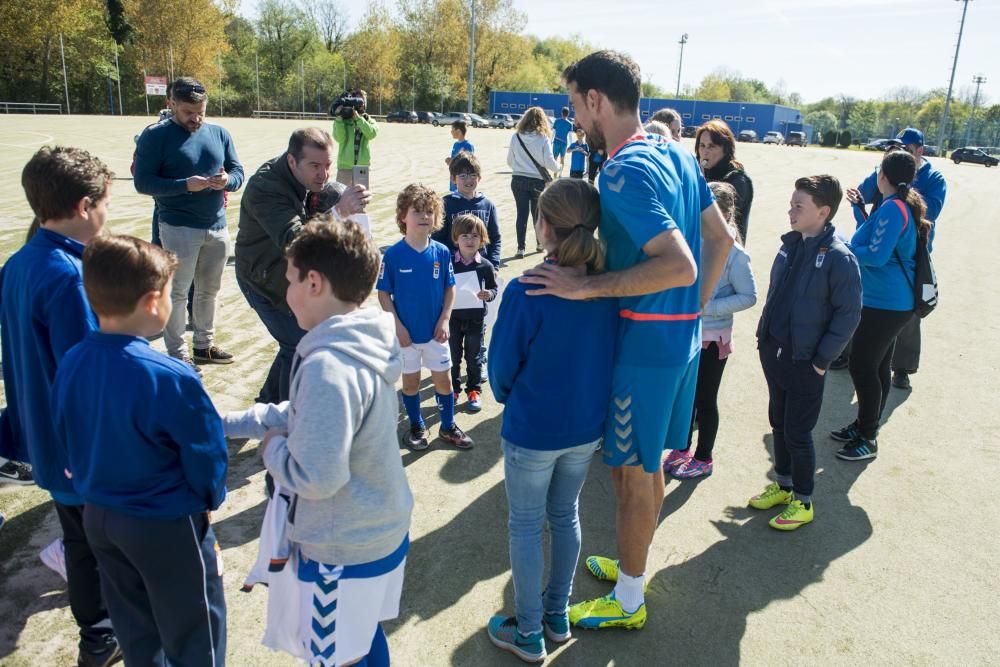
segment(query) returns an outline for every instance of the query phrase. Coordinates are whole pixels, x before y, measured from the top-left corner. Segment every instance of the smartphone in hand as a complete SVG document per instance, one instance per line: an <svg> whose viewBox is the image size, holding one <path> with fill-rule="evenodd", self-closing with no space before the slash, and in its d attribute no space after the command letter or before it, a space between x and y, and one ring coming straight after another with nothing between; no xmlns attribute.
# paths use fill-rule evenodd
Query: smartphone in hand
<svg viewBox="0 0 1000 667"><path fill-rule="evenodd" d="M352 170L352 183L355 185L363 185L365 189L369 189L369 167L367 166L355 165Z"/></svg>

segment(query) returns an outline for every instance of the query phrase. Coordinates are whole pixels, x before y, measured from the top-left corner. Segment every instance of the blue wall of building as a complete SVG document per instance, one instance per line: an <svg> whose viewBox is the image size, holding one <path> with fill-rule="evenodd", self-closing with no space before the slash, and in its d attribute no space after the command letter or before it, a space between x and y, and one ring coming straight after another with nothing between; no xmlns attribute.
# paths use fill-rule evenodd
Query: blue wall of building
<svg viewBox="0 0 1000 667"><path fill-rule="evenodd" d="M709 120L718 119L727 123L736 135L742 130L753 129L760 140L766 132L775 130L785 134L789 131L805 131L811 141L812 127L801 125L801 114L799 110L781 105L707 101L642 98L640 102L640 114L644 121L661 108L670 107L682 114L684 126L698 126ZM566 94L495 91L490 94L490 113L523 113L529 106L540 106L550 115L557 117L564 106L572 107Z"/></svg>

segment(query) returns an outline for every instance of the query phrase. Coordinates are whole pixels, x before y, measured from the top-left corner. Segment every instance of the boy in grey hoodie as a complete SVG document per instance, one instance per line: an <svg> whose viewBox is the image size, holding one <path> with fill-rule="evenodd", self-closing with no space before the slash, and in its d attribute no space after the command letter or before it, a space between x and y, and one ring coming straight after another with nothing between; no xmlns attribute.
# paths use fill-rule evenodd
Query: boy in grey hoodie
<svg viewBox="0 0 1000 667"><path fill-rule="evenodd" d="M293 363L289 402L256 406L244 412L231 413L225 418L227 436L261 438L262 457L277 486L292 497L288 520L288 537L297 553L298 612L268 618L268 625L296 623L302 651L291 651L314 665L345 665L367 656L369 665L388 664L388 648L379 622L398 615L413 500L398 451L396 428L398 406L394 385L401 376L402 362L392 317L376 309L360 307L374 286L380 263L379 251L356 223L335 223L328 219L309 222L287 249L287 303L306 333L298 345Z"/></svg>

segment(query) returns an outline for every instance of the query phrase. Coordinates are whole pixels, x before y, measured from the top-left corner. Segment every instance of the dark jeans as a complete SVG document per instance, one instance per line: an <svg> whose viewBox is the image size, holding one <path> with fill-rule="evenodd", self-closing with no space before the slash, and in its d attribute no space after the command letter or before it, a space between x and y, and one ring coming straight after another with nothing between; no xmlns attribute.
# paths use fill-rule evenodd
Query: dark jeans
<svg viewBox="0 0 1000 667"><path fill-rule="evenodd" d="M237 283L250 307L254 310L270 334L278 343L278 351L272 363L266 379L255 401L261 403L272 403L277 404L288 399L289 393L291 368L296 346L306 332L300 328L294 315L275 307L263 296L237 275Z"/></svg>
<svg viewBox="0 0 1000 667"><path fill-rule="evenodd" d="M791 477L794 492L800 496L811 496L813 491L815 467L815 452L812 434L820 413L825 382L825 378L817 373L810 361L793 361L790 347L782 348L772 338L760 344L759 353L769 392L769 420L772 430L774 445L774 471L780 477Z"/></svg>
<svg viewBox="0 0 1000 667"><path fill-rule="evenodd" d="M109 638L114 636L101 587L101 580L97 560L84 530L84 507L65 505L55 502L56 511L63 533L68 594L71 612L80 630L79 648L86 653L101 653L107 649Z"/></svg>
<svg viewBox="0 0 1000 667"><path fill-rule="evenodd" d="M451 352L452 366L451 370L453 390L456 392L460 391L461 362L463 358L463 346L467 372L466 392L473 391L481 391L483 372L482 357L484 322L484 318L468 319L457 319L453 317L449 322L450 333L449 342Z"/></svg>
<svg viewBox="0 0 1000 667"><path fill-rule="evenodd" d="M687 450L691 447L695 423L698 425L698 442L694 457L700 461L706 462L712 460L712 455L719 425L718 394L727 359L719 359L719 351L717 343L711 342L708 347L702 349L699 363L696 393L693 410L691 430L689 432Z"/></svg>
<svg viewBox="0 0 1000 667"><path fill-rule="evenodd" d="M858 427L863 436L869 439L877 438L880 421L891 386L891 363L896 338L912 316L912 311L895 311L863 307L859 325L854 335L849 367L858 402Z"/></svg>
<svg viewBox="0 0 1000 667"><path fill-rule="evenodd" d="M591 184L593 184L600 169L602 163L596 163L592 161L588 161L588 179Z"/></svg>
<svg viewBox="0 0 1000 667"><path fill-rule="evenodd" d="M920 323L921 319L914 314L897 336L891 366L893 371L900 371L910 374L916 373L919 367L921 343Z"/></svg>
<svg viewBox="0 0 1000 667"><path fill-rule="evenodd" d="M148 665L223 666L225 661L226 635L226 611L222 578L218 571L215 536L205 512L170 520L148 519L125 515L94 505L88 505L84 513L84 525L104 575L101 581L126 665Z"/></svg>
<svg viewBox="0 0 1000 667"><path fill-rule="evenodd" d="M515 224L518 250L524 250L526 241L527 219L530 212L533 222L537 222L538 214L538 197L544 189L545 182L539 178L531 178L514 174L511 181L511 189L515 200L516 212L516 219Z"/></svg>

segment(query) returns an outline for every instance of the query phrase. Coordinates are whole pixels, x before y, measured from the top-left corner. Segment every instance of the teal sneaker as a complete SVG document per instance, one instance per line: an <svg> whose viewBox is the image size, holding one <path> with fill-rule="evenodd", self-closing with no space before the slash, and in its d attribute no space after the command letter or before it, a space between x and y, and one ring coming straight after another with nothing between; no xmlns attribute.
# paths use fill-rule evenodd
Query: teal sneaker
<svg viewBox="0 0 1000 667"><path fill-rule="evenodd" d="M568 613L545 613L543 617L543 627L545 636L550 640L557 643L562 643L568 641L572 636L569 622Z"/></svg>
<svg viewBox="0 0 1000 667"><path fill-rule="evenodd" d="M518 631L516 617L492 616L489 622L487 630L491 642L499 648L512 653L525 662L534 663L543 662L547 656L542 632L534 633L527 636L523 635Z"/></svg>

